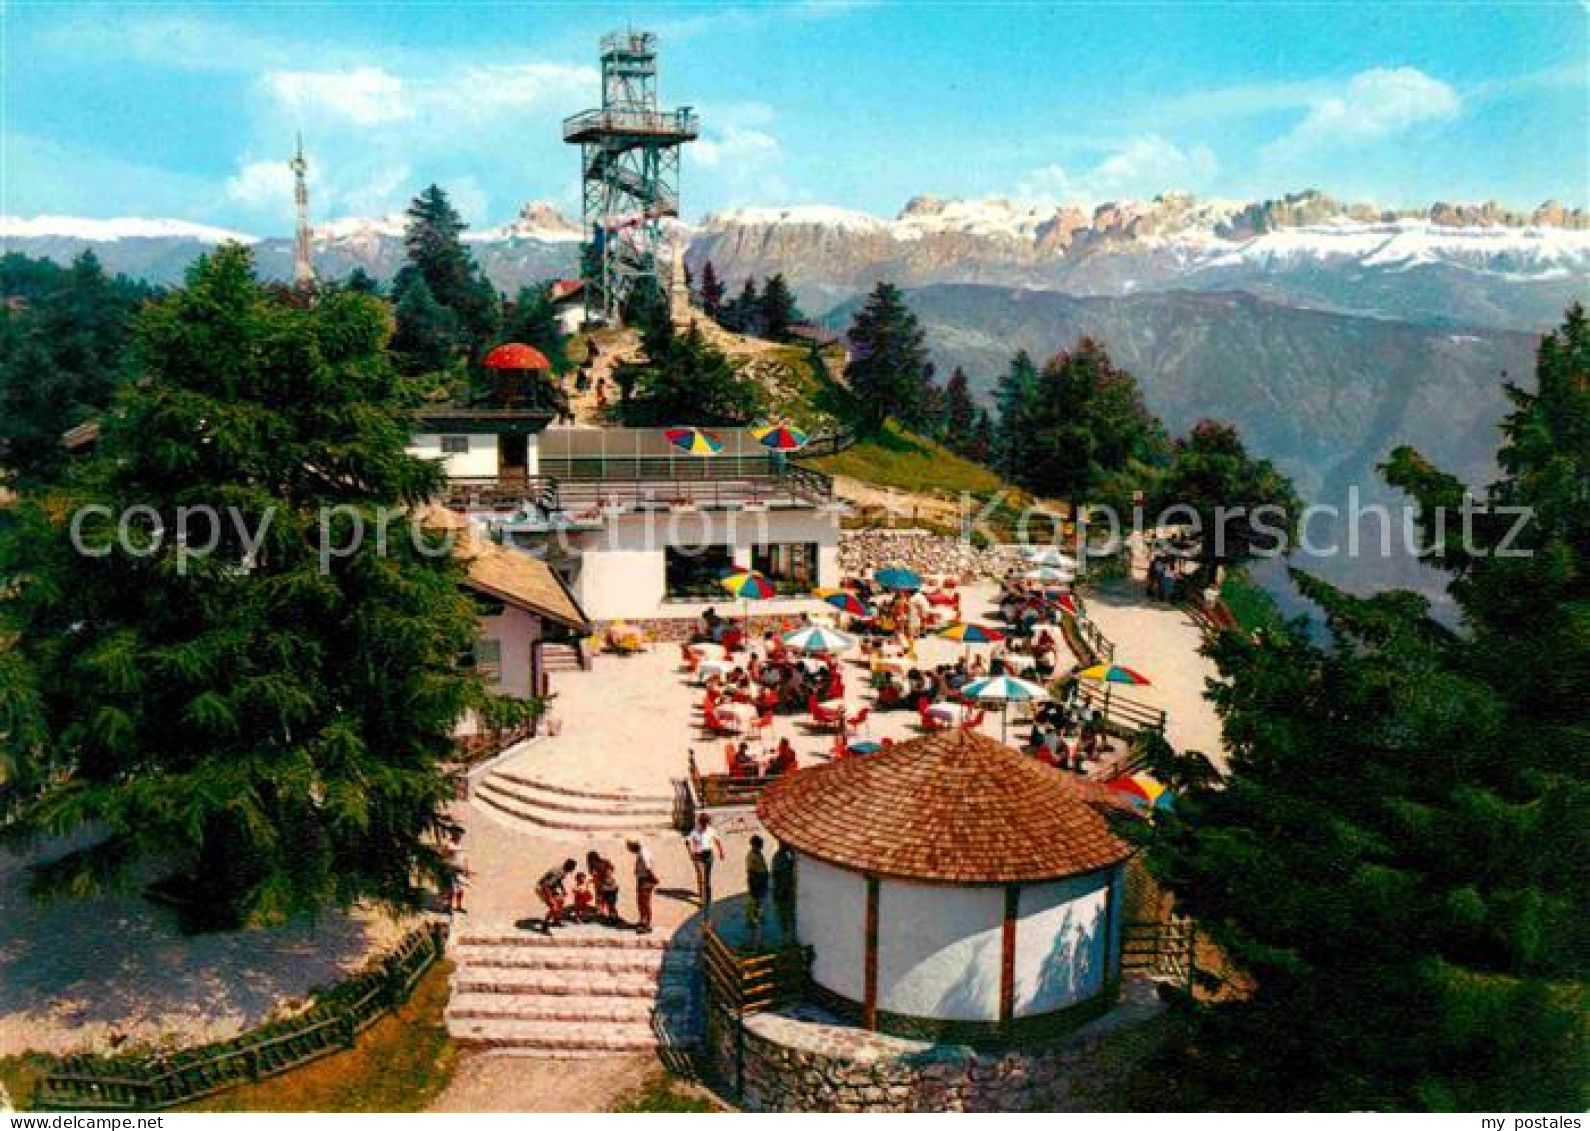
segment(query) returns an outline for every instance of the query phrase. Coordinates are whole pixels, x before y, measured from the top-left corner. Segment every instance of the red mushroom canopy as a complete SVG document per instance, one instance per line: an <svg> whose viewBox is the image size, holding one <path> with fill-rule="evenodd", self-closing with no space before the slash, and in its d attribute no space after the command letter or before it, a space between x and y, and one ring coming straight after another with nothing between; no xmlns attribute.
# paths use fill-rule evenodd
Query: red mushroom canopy
<svg viewBox="0 0 1590 1131"><path fill-rule="evenodd" d="M541 352L530 346L522 343L512 342L496 347L488 353L483 363L486 368L497 370L551 370L551 363Z"/></svg>

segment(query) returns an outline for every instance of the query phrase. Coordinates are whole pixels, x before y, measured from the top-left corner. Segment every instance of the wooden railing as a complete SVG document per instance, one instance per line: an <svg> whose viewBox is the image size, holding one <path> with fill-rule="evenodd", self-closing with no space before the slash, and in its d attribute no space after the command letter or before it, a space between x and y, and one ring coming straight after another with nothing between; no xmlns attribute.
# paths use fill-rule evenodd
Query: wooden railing
<svg viewBox="0 0 1590 1131"><path fill-rule="evenodd" d="M754 805L760 794L776 778L754 777L736 777L727 773L715 774L704 774L700 772L695 753L691 751L688 757L688 771L697 807L706 808L739 807Z"/></svg>
<svg viewBox="0 0 1590 1131"><path fill-rule="evenodd" d="M1077 690L1081 700L1093 708L1105 727L1130 738L1143 730L1164 731L1167 717L1164 711L1124 695L1117 690L1089 682L1082 682Z"/></svg>
<svg viewBox="0 0 1590 1131"><path fill-rule="evenodd" d="M1196 927L1192 920L1173 915L1162 920L1130 922L1123 925L1121 967L1123 975L1134 974L1177 981L1190 991L1192 987L1196 941Z"/></svg>
<svg viewBox="0 0 1590 1131"><path fill-rule="evenodd" d="M39 1080L32 1103L37 1110L157 1110L178 1105L239 1085L271 1077L352 1046L356 1037L391 1009L407 1001L415 985L444 950L446 927L436 922L410 933L393 952L319 998L305 1013L285 1021L269 1023L233 1039L176 1052L134 1057L73 1056Z"/></svg>
<svg viewBox="0 0 1590 1131"><path fill-rule="evenodd" d="M724 1009L740 1017L789 1005L804 999L809 982L812 954L811 948L798 945L789 945L743 953L738 952L723 941L711 926L704 929L700 955L709 1008Z"/></svg>

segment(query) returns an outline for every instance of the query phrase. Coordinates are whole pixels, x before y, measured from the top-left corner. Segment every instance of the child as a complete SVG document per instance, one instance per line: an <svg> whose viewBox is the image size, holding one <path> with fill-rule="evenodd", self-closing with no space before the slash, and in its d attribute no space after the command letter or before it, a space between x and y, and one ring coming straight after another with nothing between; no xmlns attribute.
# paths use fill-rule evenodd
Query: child
<svg viewBox="0 0 1590 1131"><path fill-rule="evenodd" d="M573 859L566 859L560 867L552 868L541 877L537 885L537 893L546 908L543 923L543 931L549 934L552 927L561 923L564 917L565 901L565 878L575 872L577 865Z"/></svg>
<svg viewBox="0 0 1590 1131"><path fill-rule="evenodd" d="M573 891L574 917L579 922L588 922L592 918L594 907L594 890L590 880L584 871L575 873Z"/></svg>

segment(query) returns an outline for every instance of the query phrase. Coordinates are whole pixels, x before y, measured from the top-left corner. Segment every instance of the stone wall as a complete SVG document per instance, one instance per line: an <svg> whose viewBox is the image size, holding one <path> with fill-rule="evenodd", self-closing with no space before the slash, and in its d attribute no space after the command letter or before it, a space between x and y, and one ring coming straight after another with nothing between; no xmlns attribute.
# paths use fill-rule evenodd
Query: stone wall
<svg viewBox="0 0 1590 1131"><path fill-rule="evenodd" d="M1160 1006L1150 985L1138 982L1114 1011L1052 1042L1001 1050L977 1050L964 1045L926 1043L878 1034L842 1024L809 1005L746 1017L742 1037L735 1017L712 1009L707 1023L707 1051L726 1091L750 1111L793 1112L1015 1111L1108 1111L1120 1108L1125 1082L1158 1041Z"/></svg>

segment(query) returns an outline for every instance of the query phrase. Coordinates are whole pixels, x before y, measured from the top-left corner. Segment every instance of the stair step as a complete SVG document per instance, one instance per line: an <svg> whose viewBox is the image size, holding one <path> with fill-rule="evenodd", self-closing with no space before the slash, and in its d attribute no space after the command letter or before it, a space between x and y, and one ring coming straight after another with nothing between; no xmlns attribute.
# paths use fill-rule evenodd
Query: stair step
<svg viewBox="0 0 1590 1131"><path fill-rule="evenodd" d="M694 969L696 958L695 952L677 955L658 949L634 950L585 947L529 948L514 946L491 946L472 944L455 949L454 964L460 968L519 969L586 972L609 974L650 974Z"/></svg>
<svg viewBox="0 0 1590 1131"><path fill-rule="evenodd" d="M548 790L538 783L528 785L523 779L498 772L486 776L477 788L488 787L498 793L539 809L597 817L627 815L673 817L673 799L651 799L639 798L620 800L585 798L560 790Z"/></svg>
<svg viewBox="0 0 1590 1131"><path fill-rule="evenodd" d="M529 775L521 771L504 768L495 771L493 775L521 785L528 786L550 793L586 800L611 801L650 802L672 804L672 795L646 794L623 790L605 791L584 789L550 782Z"/></svg>
<svg viewBox="0 0 1590 1131"><path fill-rule="evenodd" d="M527 1021L476 1019L449 1023L449 1032L459 1044L473 1047L531 1051L544 1056L583 1057L652 1050L659 1046L659 1037L650 1025L568 1024ZM670 1037L667 1043L694 1044L696 1030L691 1029Z"/></svg>
<svg viewBox="0 0 1590 1131"><path fill-rule="evenodd" d="M475 789L474 798L486 806L513 819L545 828L581 832L631 832L664 831L672 828L672 821L659 816L630 816L622 815L606 817L555 814L528 806L521 802L503 796L493 790L489 779Z"/></svg>
<svg viewBox="0 0 1590 1131"><path fill-rule="evenodd" d="M649 1024L655 1011L674 1021L688 1021L692 1015L690 994L681 992L658 998L603 997L599 998L556 995L454 991L446 1009L448 1021L498 1019L572 1023L626 1023Z"/></svg>
<svg viewBox="0 0 1590 1131"><path fill-rule="evenodd" d="M466 933L455 936L453 941L455 948L476 947L528 947L562 949L568 948L640 951L667 951L693 955L699 949L695 942L675 941L661 935L641 935L601 928L576 926L556 929L550 936L536 931L501 931L486 933Z"/></svg>
<svg viewBox="0 0 1590 1131"><path fill-rule="evenodd" d="M502 994L594 999L617 998L639 998L650 1002L673 997L688 997L693 988L693 971L688 969L642 974L585 970L579 971L483 967L471 963L458 968L452 978L453 994Z"/></svg>

